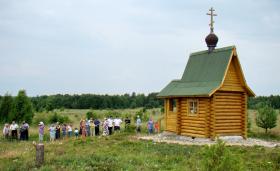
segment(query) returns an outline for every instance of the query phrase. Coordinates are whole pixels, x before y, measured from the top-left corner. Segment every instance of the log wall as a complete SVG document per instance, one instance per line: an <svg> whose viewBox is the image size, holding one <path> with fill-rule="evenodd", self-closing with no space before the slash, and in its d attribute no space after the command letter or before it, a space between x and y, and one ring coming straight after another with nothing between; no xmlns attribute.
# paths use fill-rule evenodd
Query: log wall
<svg viewBox="0 0 280 171"><path fill-rule="evenodd" d="M180 101L181 127L180 131L182 136L183 135L194 137L208 137L208 135L210 131L208 126L209 122L208 118L211 116L209 116L210 110L210 98L197 98L198 100L198 114L189 114L188 111L188 98L182 98Z"/></svg>
<svg viewBox="0 0 280 171"><path fill-rule="evenodd" d="M244 84L241 78L241 73L240 69L237 64L236 58L233 58L230 64L225 77L222 87L221 86L220 90L227 91L237 91L244 92Z"/></svg>
<svg viewBox="0 0 280 171"><path fill-rule="evenodd" d="M228 92L218 91L215 95L214 101L215 113L215 123L214 128L215 134L220 136L231 135L239 135L244 136L244 131L246 128L246 121L245 123L246 117L246 110L245 106L246 106L244 99L246 95L247 94L245 94L241 92Z"/></svg>

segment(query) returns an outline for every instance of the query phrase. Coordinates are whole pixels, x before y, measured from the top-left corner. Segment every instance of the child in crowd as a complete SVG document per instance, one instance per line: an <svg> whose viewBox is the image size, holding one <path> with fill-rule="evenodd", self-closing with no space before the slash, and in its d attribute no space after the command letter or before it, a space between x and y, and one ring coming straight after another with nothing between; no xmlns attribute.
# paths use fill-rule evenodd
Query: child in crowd
<svg viewBox="0 0 280 171"><path fill-rule="evenodd" d="M155 122L155 132L158 133L159 133L159 121Z"/></svg>
<svg viewBox="0 0 280 171"><path fill-rule="evenodd" d="M154 133L153 132L154 127L154 123L152 119L153 118L150 118L147 124L148 132L150 134Z"/></svg>
<svg viewBox="0 0 280 171"><path fill-rule="evenodd" d="M79 132L78 128L75 128L74 132L76 139L78 139L79 133Z"/></svg>

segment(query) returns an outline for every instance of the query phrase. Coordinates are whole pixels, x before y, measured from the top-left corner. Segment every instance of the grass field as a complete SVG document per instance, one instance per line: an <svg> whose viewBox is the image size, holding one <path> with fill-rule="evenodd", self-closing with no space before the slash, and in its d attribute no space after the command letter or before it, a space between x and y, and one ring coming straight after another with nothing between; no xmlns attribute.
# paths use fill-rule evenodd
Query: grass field
<svg viewBox="0 0 280 171"><path fill-rule="evenodd" d="M32 144L32 140L37 140L37 130L36 126L32 126L31 131L31 140L27 142L11 142L3 140L0 141L0 170L205 170L205 163L209 158L209 153L206 153L208 146L189 146L161 143L154 143L151 141L143 141L137 140L134 132L129 133L123 132L107 137L88 137L85 142L79 140L69 139L57 141L53 143L45 142L45 164L38 169L35 165L35 149ZM240 166L238 170L280 170L280 148L266 148L258 146L252 147L225 147L229 152L231 158L239 159L231 166L236 165ZM69 116L75 126L78 124L81 117L85 117L85 113L89 110L65 110L58 113ZM252 134L257 135L262 134L263 130L256 127L254 121L254 111L250 111L250 117L252 121ZM280 130L278 120L278 126L270 131L278 139ZM121 110L120 113L130 113L134 114L138 109L133 110ZM149 111L156 121L161 115L156 116L152 114L157 112ZM237 170L231 167L226 170ZM95 111L105 113L108 111Z"/></svg>

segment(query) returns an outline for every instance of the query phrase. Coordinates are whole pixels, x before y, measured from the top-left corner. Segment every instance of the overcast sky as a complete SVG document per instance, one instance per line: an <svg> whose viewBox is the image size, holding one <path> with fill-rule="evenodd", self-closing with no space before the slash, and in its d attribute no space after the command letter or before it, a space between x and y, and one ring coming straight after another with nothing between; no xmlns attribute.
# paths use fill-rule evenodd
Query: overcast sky
<svg viewBox="0 0 280 171"><path fill-rule="evenodd" d="M207 49L204 39L209 32L209 18L206 14L211 6L215 8L218 15L215 19L215 33L219 37L218 48L232 45L236 45L240 61L248 84L257 95L280 94L280 58L279 54L280 46L280 0L237 0L233 1L217 0L116 0L109 1L105 0L49 0L45 1L35 0L0 0L0 96L8 92L15 96L19 89L25 89L30 96L63 93L76 94L86 93L105 94L141 93L158 92L173 79L180 79L182 75L190 53Z"/></svg>

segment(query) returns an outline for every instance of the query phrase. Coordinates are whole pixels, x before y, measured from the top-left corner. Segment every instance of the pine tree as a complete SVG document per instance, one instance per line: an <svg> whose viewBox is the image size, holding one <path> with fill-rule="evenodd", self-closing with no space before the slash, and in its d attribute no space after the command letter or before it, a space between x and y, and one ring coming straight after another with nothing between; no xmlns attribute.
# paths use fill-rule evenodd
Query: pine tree
<svg viewBox="0 0 280 171"><path fill-rule="evenodd" d="M266 105L267 106L261 107L259 108L257 114L256 119L256 123L258 127L264 128L266 133L267 133L267 130L276 127L277 123L277 114L275 110L273 108Z"/></svg>
<svg viewBox="0 0 280 171"><path fill-rule="evenodd" d="M7 93L6 93L4 97L2 99L0 106L0 122L4 122L2 123L9 121L8 119L10 114L11 114L13 107L13 99L11 95Z"/></svg>
<svg viewBox="0 0 280 171"><path fill-rule="evenodd" d="M25 121L29 123L31 123L33 116L34 115L32 105L30 100L27 96L25 90L20 90L14 101L13 109L11 114L9 118L11 119L9 120L21 121Z"/></svg>

